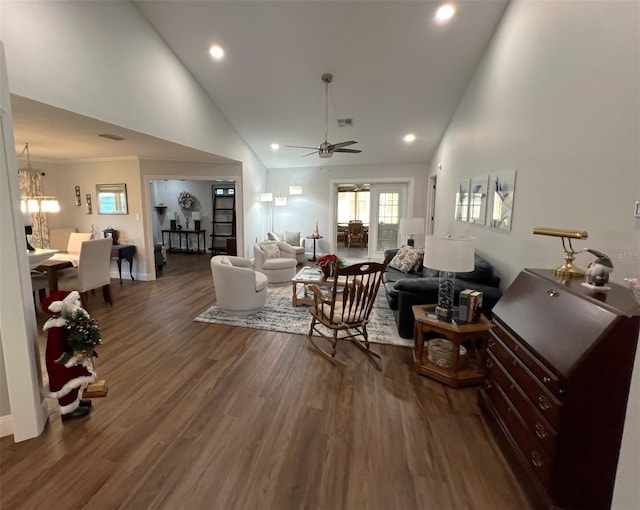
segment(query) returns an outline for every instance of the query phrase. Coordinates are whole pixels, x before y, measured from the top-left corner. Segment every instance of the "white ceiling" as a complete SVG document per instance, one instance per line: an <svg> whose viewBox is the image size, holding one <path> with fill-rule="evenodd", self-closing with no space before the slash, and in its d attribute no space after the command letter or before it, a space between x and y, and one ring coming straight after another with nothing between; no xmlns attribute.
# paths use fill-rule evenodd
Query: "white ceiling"
<svg viewBox="0 0 640 510"><path fill-rule="evenodd" d="M336 165L429 161L509 0L475 0L456 3L457 15L446 25L437 25L432 18L442 2L390 0L192 1L139 1L134 3L211 97L215 103L267 168L317 166L326 161ZM175 158L202 160L210 156L190 149L158 140L20 98L12 98L17 151L29 140L32 158L51 161L130 156ZM302 157L308 150L283 147L287 145L317 146L324 141L324 85L319 77L327 71L335 76L330 88L328 142L333 143L354 139L359 143L350 147L364 151L360 154L335 154L331 160L320 160L317 155ZM221 45L227 53L222 61L213 61L207 51L213 43ZM117 132L128 139L124 142L115 142L96 137L96 132ZM353 118L354 128L337 128L336 118ZM416 134L416 141L409 146L401 140L408 131ZM270 144L276 142L282 146L278 152L271 151Z"/></svg>

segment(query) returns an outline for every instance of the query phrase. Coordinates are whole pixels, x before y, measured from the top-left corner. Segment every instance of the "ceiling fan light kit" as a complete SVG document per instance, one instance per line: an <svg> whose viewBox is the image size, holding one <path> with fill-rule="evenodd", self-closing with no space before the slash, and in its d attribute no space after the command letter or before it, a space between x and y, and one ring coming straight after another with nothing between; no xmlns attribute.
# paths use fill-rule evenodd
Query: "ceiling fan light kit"
<svg viewBox="0 0 640 510"><path fill-rule="evenodd" d="M313 152L304 155L303 158L314 154L318 154L320 158L330 158L335 152L344 153L361 153L361 150L344 148L357 143L356 141L349 141L332 144L328 143L328 86L333 80L333 75L329 73L323 73L321 79L325 85L325 141L317 147L287 145L286 147L293 148L300 148L313 149Z"/></svg>

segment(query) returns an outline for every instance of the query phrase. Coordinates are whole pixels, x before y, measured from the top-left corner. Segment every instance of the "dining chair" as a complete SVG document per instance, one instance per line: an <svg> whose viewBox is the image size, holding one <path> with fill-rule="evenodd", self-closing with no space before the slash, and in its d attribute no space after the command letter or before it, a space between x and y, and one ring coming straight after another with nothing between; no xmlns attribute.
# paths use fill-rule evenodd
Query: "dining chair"
<svg viewBox="0 0 640 510"><path fill-rule="evenodd" d="M314 304L308 309L312 317L307 338L314 349L334 364L344 366L343 362L335 359L337 344L339 340L349 340L361 350L367 354L378 370L381 368L374 362L373 357L380 359L380 355L370 349L368 338L367 326L372 308L376 299L383 273L390 260L386 259L383 263L368 262L355 264L343 268L337 267L334 274L331 290L323 292L316 284L307 286L313 292ZM332 349L328 352L316 342L318 336L330 343ZM324 327L332 333L327 335Z"/></svg>
<svg viewBox="0 0 640 510"><path fill-rule="evenodd" d="M85 241L91 240L92 233L81 233L73 232L69 234L67 246L67 253L72 254L80 254L81 244Z"/></svg>
<svg viewBox="0 0 640 510"><path fill-rule="evenodd" d="M347 247L351 247L353 245L357 245L362 247L366 247L366 243L365 232L363 224L361 221L350 221L348 225L347 236Z"/></svg>
<svg viewBox="0 0 640 510"><path fill-rule="evenodd" d="M66 269L58 272L58 289L63 290L76 290L80 293L84 307L88 298L88 291L102 287L104 301L113 305L110 289L111 281L110 277L112 238L105 238L93 240L87 240L81 243L78 263L78 267Z"/></svg>

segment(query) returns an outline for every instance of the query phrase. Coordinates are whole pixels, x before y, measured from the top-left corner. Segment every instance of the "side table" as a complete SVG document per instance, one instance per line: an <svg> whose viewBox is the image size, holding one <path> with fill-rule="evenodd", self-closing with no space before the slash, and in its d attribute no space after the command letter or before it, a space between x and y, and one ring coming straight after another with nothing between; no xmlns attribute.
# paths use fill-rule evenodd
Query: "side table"
<svg viewBox="0 0 640 510"><path fill-rule="evenodd" d="M323 236L308 236L305 238L309 239L313 239L313 257L310 259L307 260L311 261L316 261L316 241L323 238Z"/></svg>
<svg viewBox="0 0 640 510"><path fill-rule="evenodd" d="M438 320L435 314L435 305L416 305L411 308L415 319L413 359L416 372L427 376L455 388L483 383L484 378L484 359L486 348L486 341L489 336L490 321L482 315L477 322L460 324ZM428 346L425 342L425 336L429 333L434 333L435 337L447 339L453 343L453 351L450 367L443 367L432 362L428 356ZM461 366L459 352L460 345L468 341L466 361Z"/></svg>

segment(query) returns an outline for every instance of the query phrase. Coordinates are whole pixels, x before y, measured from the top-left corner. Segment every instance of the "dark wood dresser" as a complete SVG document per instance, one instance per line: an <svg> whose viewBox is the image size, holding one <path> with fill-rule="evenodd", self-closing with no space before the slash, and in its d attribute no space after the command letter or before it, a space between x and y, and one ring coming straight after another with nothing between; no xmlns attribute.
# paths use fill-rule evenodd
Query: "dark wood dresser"
<svg viewBox="0 0 640 510"><path fill-rule="evenodd" d="M494 308L486 359L486 380L479 394L479 405L495 419L511 448L529 475L530 484L543 507L569 509L610 509L640 323L640 309L627 288L611 283L612 290L606 293L595 293L582 286L580 279L563 281L553 276L551 270L525 269L514 281Z"/></svg>

